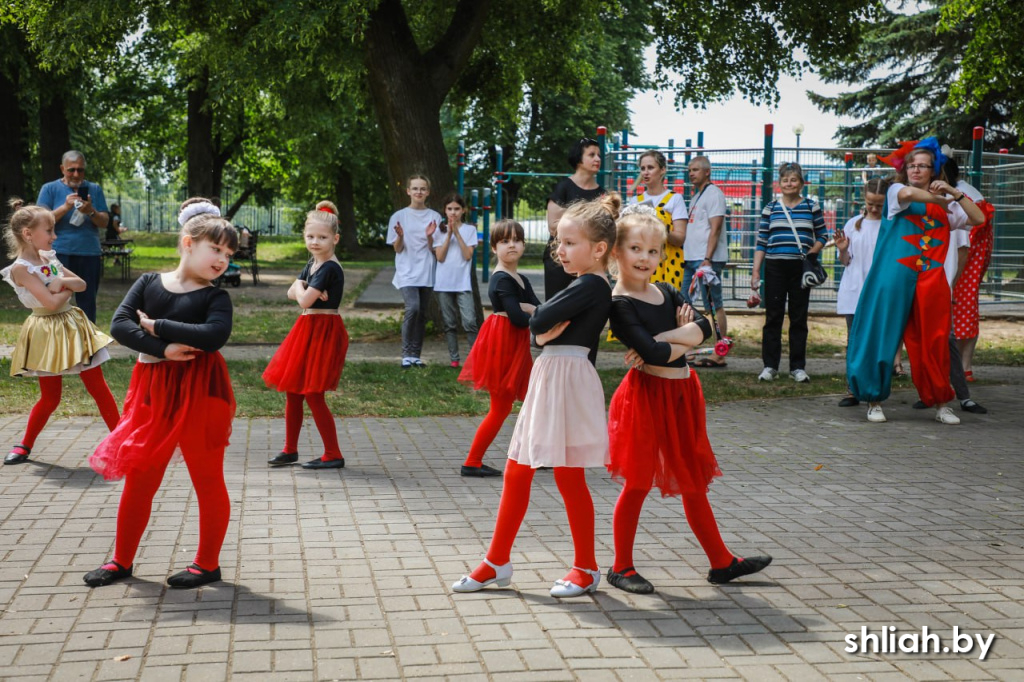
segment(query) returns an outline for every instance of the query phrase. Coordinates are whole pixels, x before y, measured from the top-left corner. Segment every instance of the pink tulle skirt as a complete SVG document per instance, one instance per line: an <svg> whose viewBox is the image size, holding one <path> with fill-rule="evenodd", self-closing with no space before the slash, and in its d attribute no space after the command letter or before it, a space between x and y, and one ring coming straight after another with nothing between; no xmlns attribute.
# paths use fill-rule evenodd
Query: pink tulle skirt
<svg viewBox="0 0 1024 682"><path fill-rule="evenodd" d="M588 359L589 348L579 346L546 346L535 364L530 378L528 391L518 416L507 457L530 467L602 467L608 464L608 435L603 387L595 368Z"/></svg>
<svg viewBox="0 0 1024 682"><path fill-rule="evenodd" d="M667 379L632 369L626 374L611 401L608 419L611 461L607 469L615 479L644 483L653 482L664 496L676 496L682 493L706 493L713 478L721 474L706 432L705 404L701 384L695 372L685 379Z"/></svg>
<svg viewBox="0 0 1024 682"><path fill-rule="evenodd" d="M152 363L138 362L133 371L121 418L117 426L99 445L89 460L90 466L108 480L117 480L129 473L165 466L174 454L186 430L191 433L201 432L210 449L224 449L228 444L236 405L226 363L219 352L198 354L194 360L184 362L166 361Z"/></svg>
<svg viewBox="0 0 1024 682"><path fill-rule="evenodd" d="M526 395L533 363L530 351L530 333L528 328L513 325L507 316L492 314L484 321L471 351L458 377L458 381L472 386L474 390L485 390L494 395L511 395L518 400L523 400Z"/></svg>

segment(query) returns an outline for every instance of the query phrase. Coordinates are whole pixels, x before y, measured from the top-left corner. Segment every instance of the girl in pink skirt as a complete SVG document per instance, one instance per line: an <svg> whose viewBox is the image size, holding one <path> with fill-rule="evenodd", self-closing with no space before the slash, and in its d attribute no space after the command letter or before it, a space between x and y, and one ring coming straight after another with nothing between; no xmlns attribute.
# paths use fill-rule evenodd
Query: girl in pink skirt
<svg viewBox="0 0 1024 682"><path fill-rule="evenodd" d="M608 442L603 389L594 365L600 335L606 323L611 302L611 291L606 274L608 257L615 238L615 221L620 203L617 193L589 202L571 205L558 221L556 256L566 273L578 276L572 284L535 309L529 325L543 351L535 364L510 445L494 534L485 559L474 571L451 586L455 592L473 592L492 584L507 586L512 580L511 548L527 510L535 469L550 466L564 501L575 550L575 559L571 570L550 589L553 597L572 597L596 591L600 578L594 550L594 509L584 470L608 464Z"/></svg>

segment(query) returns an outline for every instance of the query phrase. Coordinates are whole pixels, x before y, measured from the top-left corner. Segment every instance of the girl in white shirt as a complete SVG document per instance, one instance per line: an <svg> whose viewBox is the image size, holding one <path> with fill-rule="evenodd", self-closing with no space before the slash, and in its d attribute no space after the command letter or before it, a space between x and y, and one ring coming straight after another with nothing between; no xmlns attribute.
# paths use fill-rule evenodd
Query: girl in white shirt
<svg viewBox="0 0 1024 682"><path fill-rule="evenodd" d="M446 196L443 202L446 220L433 235L433 249L437 260L434 288L440 304L451 367L460 368L460 356L458 344L457 324L460 317L468 342L467 354L474 344L479 329L474 298L472 292L472 258L478 240L476 226L462 222L467 207L464 198L457 193L453 192Z"/></svg>

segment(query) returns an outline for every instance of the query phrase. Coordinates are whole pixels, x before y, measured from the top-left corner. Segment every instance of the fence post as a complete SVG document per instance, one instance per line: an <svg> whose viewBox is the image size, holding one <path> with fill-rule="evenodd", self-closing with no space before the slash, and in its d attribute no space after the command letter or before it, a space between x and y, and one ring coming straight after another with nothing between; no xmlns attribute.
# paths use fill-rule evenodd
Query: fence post
<svg viewBox="0 0 1024 682"><path fill-rule="evenodd" d="M991 203L995 204L1003 202L1002 192L1005 185L1005 172L1002 168L1005 161L1005 156L1010 153L1006 147L998 150L998 156L996 175L993 191L990 192ZM996 263L992 263L988 271L994 283L993 294L996 301L1001 301L1001 290L1002 270ZM993 258L999 250L1001 220L997 219L999 211L998 208L993 216Z"/></svg>
<svg viewBox="0 0 1024 682"><path fill-rule="evenodd" d="M459 140L458 144L457 163L457 191L460 196L464 194L465 164L465 144L463 140Z"/></svg>
<svg viewBox="0 0 1024 682"><path fill-rule="evenodd" d="M703 131L698 131L697 136L697 146L700 150L704 148L704 135Z"/></svg>
<svg viewBox="0 0 1024 682"><path fill-rule="evenodd" d="M980 126L975 126L973 130L972 149L971 154L969 175L971 184L980 192L982 191L982 164L984 131L984 127Z"/></svg>
<svg viewBox="0 0 1024 682"><path fill-rule="evenodd" d="M489 243L490 215L491 204L490 206L491 190L488 188L483 188L483 237L482 241L484 245L482 252L482 260L483 264L482 275L482 281L487 284L489 277L489 258L490 254ZM473 264L475 270L475 251L474 249Z"/></svg>
<svg viewBox="0 0 1024 682"><path fill-rule="evenodd" d="M773 124L766 124L764 128L764 153L762 167L761 208L763 209L772 198L773 194L773 172L774 160L773 137Z"/></svg>
<svg viewBox="0 0 1024 682"><path fill-rule="evenodd" d="M844 173L844 206L845 212L843 216L843 223L852 213L852 205L853 198L852 194L853 186L853 176L852 172L853 160L853 152L845 152L845 165L846 169ZM836 226L838 227L840 223L840 219L837 212Z"/></svg>
<svg viewBox="0 0 1024 682"><path fill-rule="evenodd" d="M496 194L496 202L497 219L505 218L504 211L504 200L503 185L505 181L503 171L503 149L499 144L496 148L496 170L495 174Z"/></svg>
<svg viewBox="0 0 1024 682"><path fill-rule="evenodd" d="M608 167L607 144L607 128L604 126L597 126L597 132L598 140L601 157L601 169L598 174L597 181L600 187L604 188L604 182Z"/></svg>
<svg viewBox="0 0 1024 682"><path fill-rule="evenodd" d="M474 225L479 221L479 191L476 189L471 189L471 196L470 206L471 210L471 220Z"/></svg>
<svg viewBox="0 0 1024 682"><path fill-rule="evenodd" d="M684 161L687 171L691 160L690 141L686 139L686 146L684 152ZM691 185L687 182L684 186L684 200L689 204L691 189ZM688 178L688 172L687 174L687 180Z"/></svg>

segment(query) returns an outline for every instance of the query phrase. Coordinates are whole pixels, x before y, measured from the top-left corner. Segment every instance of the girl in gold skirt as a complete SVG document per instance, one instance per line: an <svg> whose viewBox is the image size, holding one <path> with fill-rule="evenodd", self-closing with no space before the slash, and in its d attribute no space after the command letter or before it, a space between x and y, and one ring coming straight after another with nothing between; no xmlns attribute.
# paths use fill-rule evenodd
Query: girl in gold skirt
<svg viewBox="0 0 1024 682"><path fill-rule="evenodd" d="M56 237L53 214L44 207L24 204L20 199L11 199L10 206L14 211L4 233L9 257L15 258L14 263L0 271L0 276L13 287L23 305L32 311L22 328L11 361L11 376L33 376L39 379L41 397L31 411L22 443L14 446L4 460L5 465L18 464L27 461L38 435L60 402L63 375L78 374L94 400L108 428L112 430L119 420L118 407L105 381L100 365L109 358L106 347L113 339L98 330L79 308L69 303L73 293L85 291L85 282L61 264L50 249Z"/></svg>

